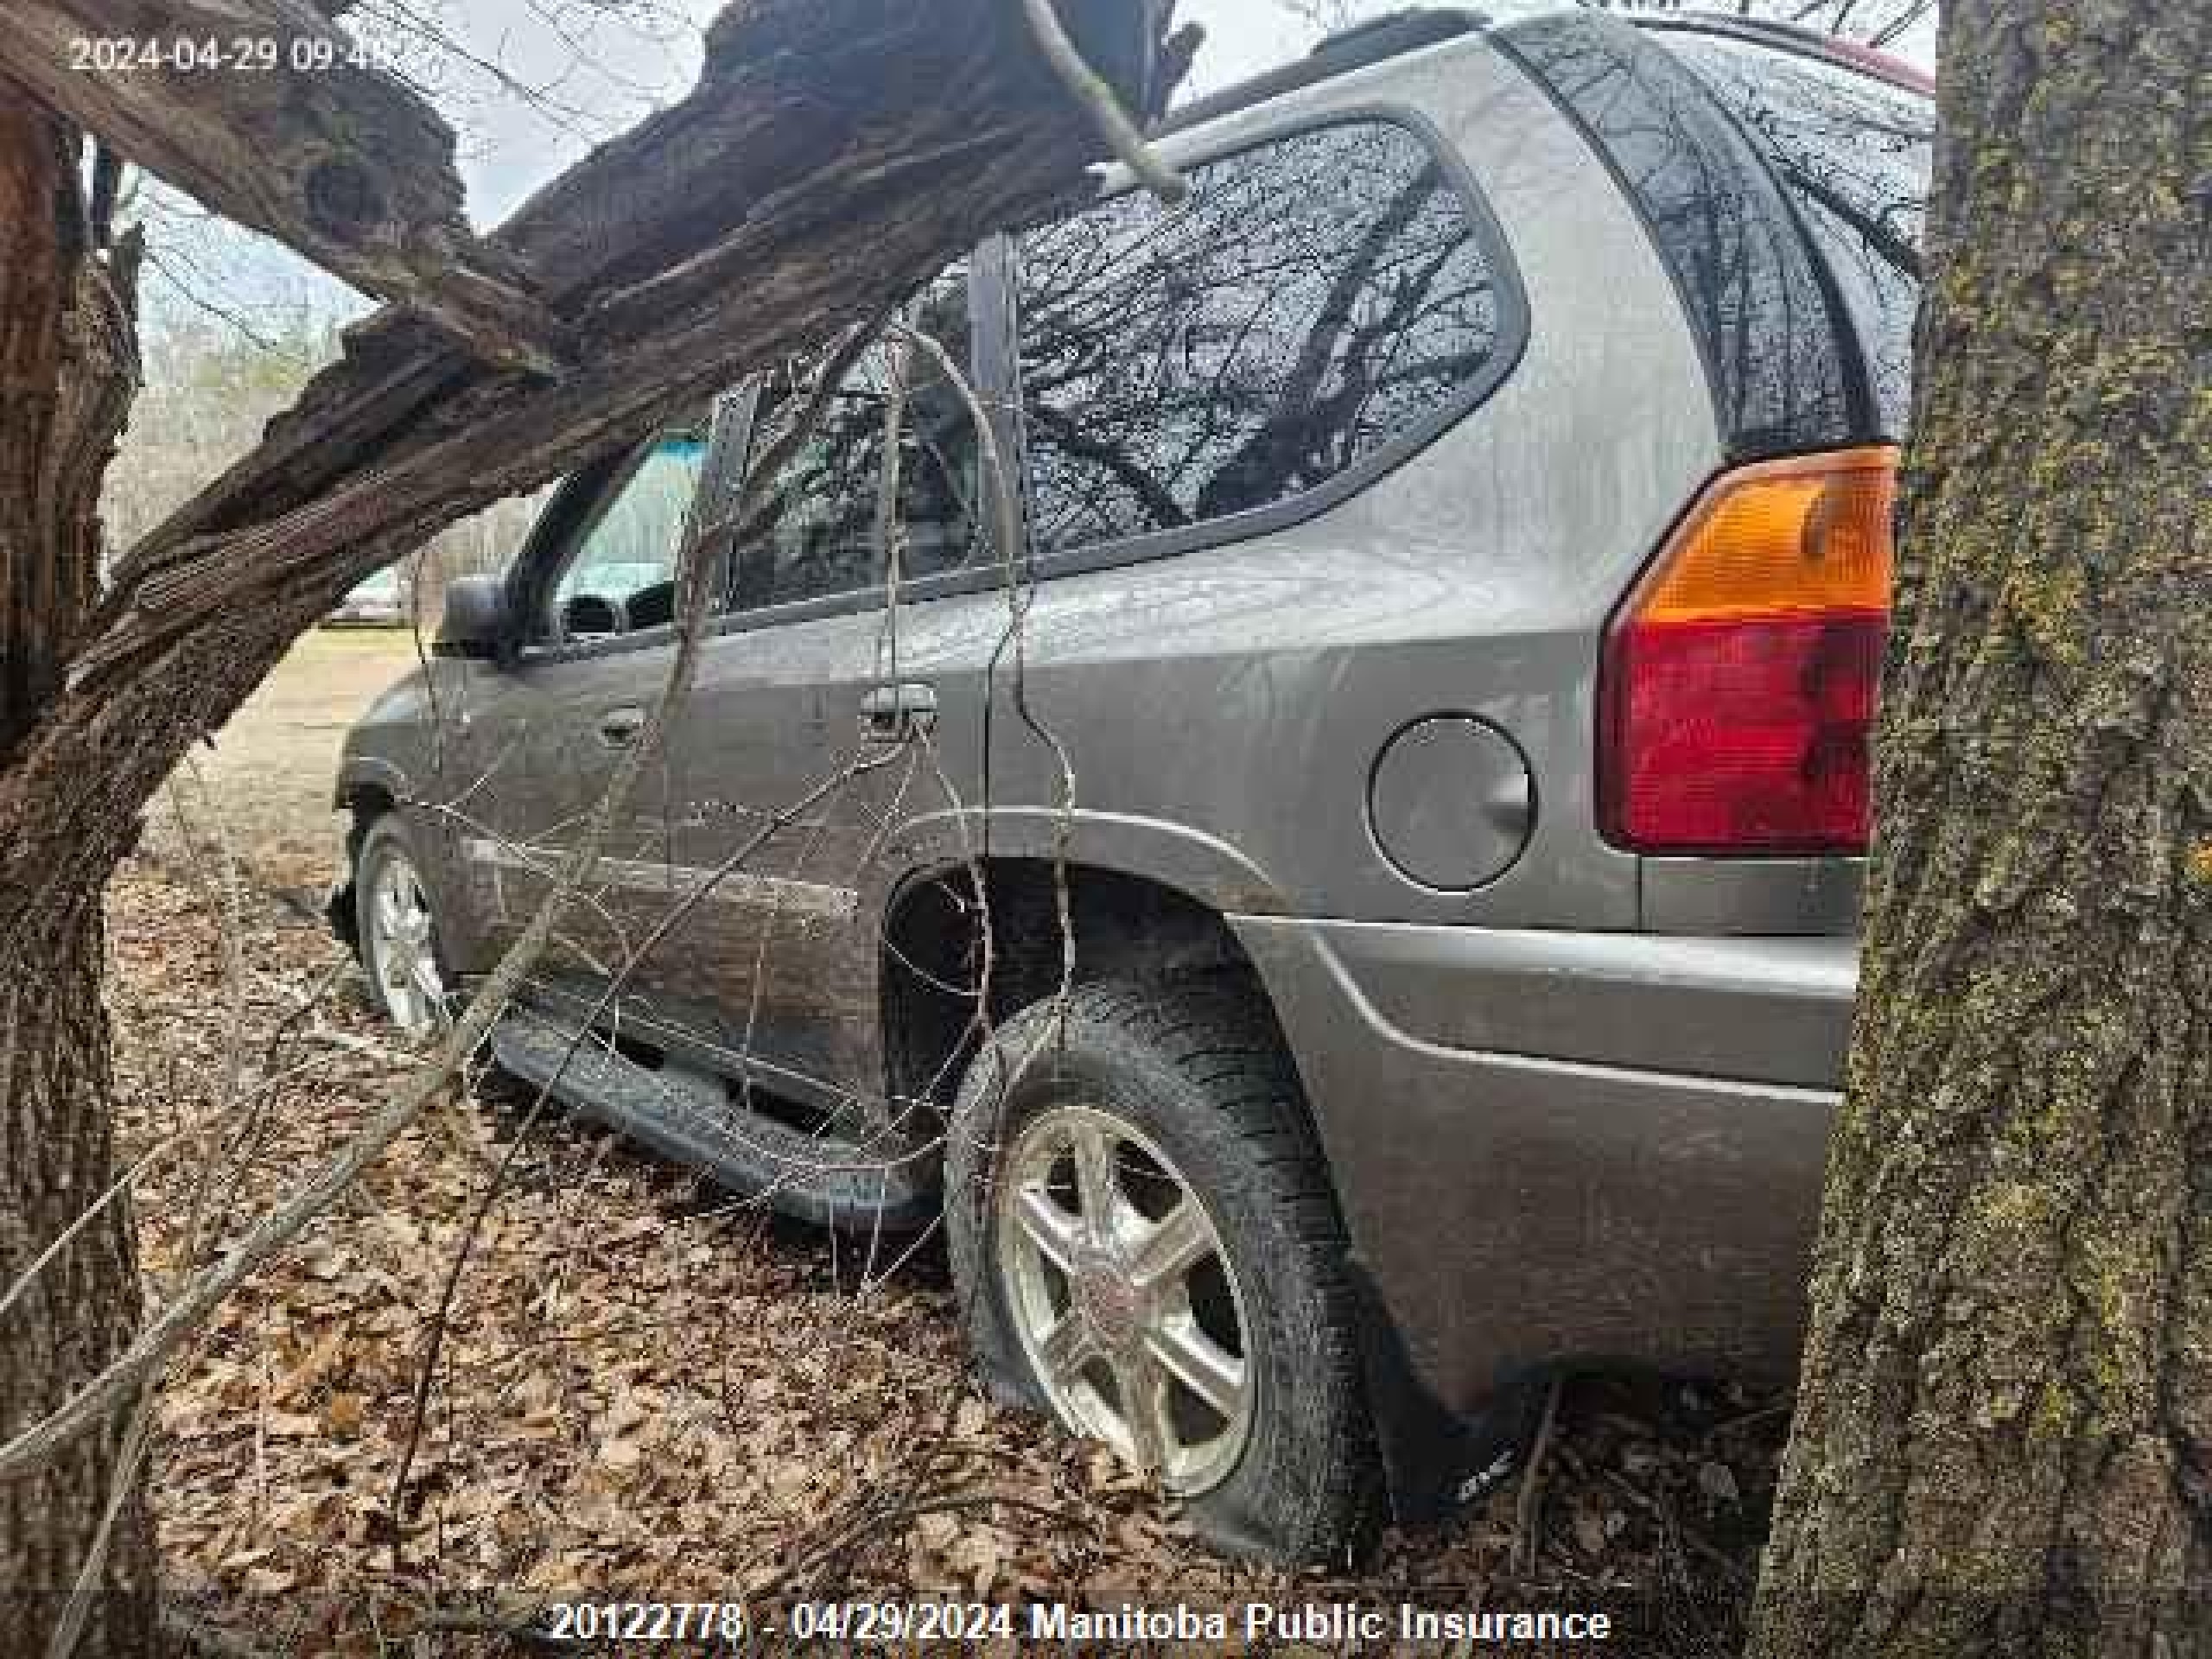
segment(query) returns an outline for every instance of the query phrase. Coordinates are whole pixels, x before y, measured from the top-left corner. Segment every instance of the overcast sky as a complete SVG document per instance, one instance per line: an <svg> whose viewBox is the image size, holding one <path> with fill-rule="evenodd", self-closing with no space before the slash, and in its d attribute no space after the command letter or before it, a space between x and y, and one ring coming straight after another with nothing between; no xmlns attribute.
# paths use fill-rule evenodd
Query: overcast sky
<svg viewBox="0 0 2212 1659"><path fill-rule="evenodd" d="M702 26L725 0L661 0L639 14L611 16L572 0L449 0L439 20L464 61L432 64L419 59L420 48L394 46L410 59L402 66L434 78L442 102L467 128L463 158L474 215L480 225L496 224L535 188L577 159L594 142L630 125L649 109L682 97L696 79ZM1193 79L1199 91L1241 79L1310 48L1316 32L1276 0L1181 0L1177 18L1203 24L1209 38ZM500 92L493 71L535 95Z"/></svg>
<svg viewBox="0 0 2212 1659"><path fill-rule="evenodd" d="M472 218L487 229L600 142L688 92L699 71L702 26L728 0L390 0L386 10L418 21L406 34L364 33L403 75L425 87L459 130ZM231 228L194 222L171 211L155 224L149 322L199 317L211 305L272 331L289 315L348 316L367 308L361 297L274 245ZM1177 19L1203 24L1208 37L1185 95L1234 82L1310 49L1319 32L1281 0L1180 0ZM1371 14L1391 10L1404 0L1354 0L1353 9ZM1932 57L1932 40L1907 43L1915 56ZM1511 9L1525 0L1494 0L1485 10Z"/></svg>
<svg viewBox="0 0 2212 1659"><path fill-rule="evenodd" d="M696 81L702 53L701 27L728 3L721 0L399 0L390 10L421 22L405 35L365 32L373 49L429 92L461 133L461 159L473 219L487 229L598 143L685 93ZM354 292L262 238L169 207L156 218L148 302L153 331L173 321L199 321L216 309L267 335L299 316L348 318L369 308ZM1180 0L1179 20L1200 22L1209 35L1190 89L1202 92L1247 76L1310 48L1317 32L1277 0Z"/></svg>
<svg viewBox="0 0 2212 1659"><path fill-rule="evenodd" d="M532 191L601 140L689 91L699 70L702 28L728 0L391 0L391 10L431 21L447 37L442 51L404 41L391 47L404 70L431 83L443 108L461 129L473 216L484 226L498 223ZM1310 50L1319 32L1284 0L1179 0L1176 21L1203 25L1208 37L1185 93L1202 92L1242 79ZM1404 6L1409 0L1332 0L1333 9L1370 16ZM1483 9L1494 16L1518 10L1542 10L1541 0L1489 0ZM1932 60L1932 30L1924 30L1899 49ZM1692 0L1716 10L1733 10L1725 0Z"/></svg>

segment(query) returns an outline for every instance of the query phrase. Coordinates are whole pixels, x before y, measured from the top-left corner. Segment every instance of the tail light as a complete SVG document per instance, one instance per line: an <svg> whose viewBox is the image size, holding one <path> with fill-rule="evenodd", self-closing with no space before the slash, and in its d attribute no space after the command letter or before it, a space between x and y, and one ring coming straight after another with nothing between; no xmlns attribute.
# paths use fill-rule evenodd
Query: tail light
<svg viewBox="0 0 2212 1659"><path fill-rule="evenodd" d="M1890 608L1897 452L1880 447L1750 466L1723 476L1702 496L1614 619L1601 664L1599 803L1607 839L1639 852L1733 855L1864 851L1871 822L1870 737L1875 718Z"/></svg>

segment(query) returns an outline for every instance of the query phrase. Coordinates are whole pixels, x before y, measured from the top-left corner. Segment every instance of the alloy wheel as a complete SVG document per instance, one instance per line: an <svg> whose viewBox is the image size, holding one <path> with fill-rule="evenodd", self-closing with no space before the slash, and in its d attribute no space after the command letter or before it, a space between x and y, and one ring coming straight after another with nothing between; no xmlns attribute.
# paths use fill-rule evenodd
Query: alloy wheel
<svg viewBox="0 0 2212 1659"><path fill-rule="evenodd" d="M1160 1148L1122 1119L1086 1104L1048 1109L1023 1125L1007 1152L997 1191L996 1263L1016 1333L1052 1409L1073 1430L1103 1440L1138 1466L1157 1471L1169 1492L1192 1497L1216 1487L1234 1471L1249 1438L1255 1402L1244 1295L1213 1219Z"/></svg>
<svg viewBox="0 0 2212 1659"><path fill-rule="evenodd" d="M395 849L388 849L378 862L368 902L369 961L387 1011L396 1024L410 1037L425 1037L439 1028L445 1016L445 988L436 961L432 911L420 875L410 859Z"/></svg>

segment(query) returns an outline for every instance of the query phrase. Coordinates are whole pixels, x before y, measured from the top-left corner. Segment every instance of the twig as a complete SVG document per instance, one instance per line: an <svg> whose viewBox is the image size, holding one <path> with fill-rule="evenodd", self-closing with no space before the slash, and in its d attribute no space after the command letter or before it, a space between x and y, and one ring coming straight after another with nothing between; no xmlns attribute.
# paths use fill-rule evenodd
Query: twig
<svg viewBox="0 0 2212 1659"><path fill-rule="evenodd" d="M50 1635L47 1659L71 1659L94 1614L118 1521L139 1492L138 1480L156 1428L158 1369L149 1370L141 1385L118 1449L99 1523L85 1553L67 1600ZM238 863L225 821L196 760L188 756L184 768L209 805L214 849L220 860L220 879L210 898L220 936L226 1033L215 1121L226 1116L238 1103L244 1074L247 969L244 951L244 917ZM214 1185L218 1162L212 1158L201 1165L190 1192L181 1255L188 1265L200 1254L208 1197ZM194 841L176 783L173 779L170 794L188 846ZM254 1114L248 1113L249 1128L236 1142L244 1159ZM261 1427L257 1421L257 1467L262 1459ZM261 1468L260 1497L265 1500L265 1468Z"/></svg>
<svg viewBox="0 0 2212 1659"><path fill-rule="evenodd" d="M422 1611L416 1618L418 1630L448 1635L494 1637L529 1651L573 1652L574 1643L556 1639L548 1630L537 1624L543 1609L534 1609L526 1613L503 1614L459 1608L436 1608Z"/></svg>
<svg viewBox="0 0 2212 1659"><path fill-rule="evenodd" d="M709 573L718 567L721 551L747 531L767 501L779 472L818 427L840 385L881 327L881 318L855 329L830 359L820 384L789 430L764 451L750 471L735 509L721 519L687 525L678 587L684 605L677 656L651 735L657 739L661 721L690 685L711 610ZM395 1567L403 1547L407 1486L428 1410L430 1389L458 1287L484 1222L566 1068L596 1020L612 1005L645 957L704 898L711 881L689 893L621 966L567 1048L558 1070L541 1088L474 1209L445 1278L416 1377L406 1440L394 1477L389 1509ZM847 767L779 811L715 874L716 880L738 868L783 829L850 779Z"/></svg>
<svg viewBox="0 0 2212 1659"><path fill-rule="evenodd" d="M1071 96L1090 113L1103 139L1111 150L1160 201L1171 206L1181 203L1191 193L1187 179L1161 159L1126 112L1113 88L1090 67L1065 31L1050 0L1022 0L1026 14L1039 48Z"/></svg>
<svg viewBox="0 0 2212 1659"><path fill-rule="evenodd" d="M160 1612L161 1629L184 1653L202 1659L274 1659L274 1656L175 1606L164 1606Z"/></svg>
<svg viewBox="0 0 2212 1659"><path fill-rule="evenodd" d="M1533 1567L1536 1552L1535 1520L1541 1477L1554 1426L1564 1379L1554 1374L1548 1385L1545 1404L1516 1503L1514 1560L1516 1573L1526 1573Z"/></svg>
<svg viewBox="0 0 2212 1659"><path fill-rule="evenodd" d="M67 1402L0 1446L0 1478L39 1465L60 1444L91 1429L140 1387L166 1357L269 1259L326 1211L421 1115L450 1077L480 1046L549 943L568 898L597 862L648 757L658 750L687 666L681 651L670 683L633 746L625 750L581 837L562 863L559 879L437 1049L419 1068L414 1078L364 1125L353 1141L243 1236L219 1264L203 1274L142 1331L131 1344Z"/></svg>
<svg viewBox="0 0 2212 1659"><path fill-rule="evenodd" d="M1787 1414L1794 1408L1794 1399L1784 1398L1714 1424L1702 1435L1702 1443L1708 1447L1729 1435Z"/></svg>
<svg viewBox="0 0 2212 1659"><path fill-rule="evenodd" d="M854 1553L873 1537L935 1513L963 1513L1003 1508L1072 1528L1090 1530L1090 1519L1077 1510L1058 1507L1021 1494L995 1488L959 1488L912 1494L890 1501L881 1495L861 1500L829 1521L789 1563L747 1592L749 1600L766 1601L810 1580L809 1576Z"/></svg>

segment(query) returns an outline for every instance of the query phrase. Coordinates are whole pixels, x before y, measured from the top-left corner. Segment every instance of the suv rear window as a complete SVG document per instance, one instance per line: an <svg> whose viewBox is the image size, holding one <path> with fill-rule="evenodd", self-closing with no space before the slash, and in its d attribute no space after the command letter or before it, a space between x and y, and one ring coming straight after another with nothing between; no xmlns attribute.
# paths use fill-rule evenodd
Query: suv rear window
<svg viewBox="0 0 2212 1659"><path fill-rule="evenodd" d="M1641 213L1681 299L1683 314L1705 360L1725 450L1732 462L1902 437L1907 412L1910 323L1917 296L1917 218L1927 191L1929 102L1870 75L1732 30L1732 20L1689 22L1579 10L1550 13L1507 26L1494 36L1582 130Z"/></svg>
<svg viewBox="0 0 2212 1659"><path fill-rule="evenodd" d="M1458 181L1411 130L1369 118L1300 131L1192 168L1190 202L1168 210L1144 194L1126 194L1023 237L1019 245L1020 359L1034 548L1046 554L1210 524L1284 504L1343 475L1402 439L1425 435L1472 404L1509 366L1519 301L1495 238Z"/></svg>
<svg viewBox="0 0 2212 1659"><path fill-rule="evenodd" d="M1665 31L1664 40L1719 98L1774 168L1820 250L1851 315L1888 433L1901 434L1909 411L1912 325L1919 298L1922 239L1932 165L1933 111L1929 100L1878 78L1809 54L1687 29Z"/></svg>

